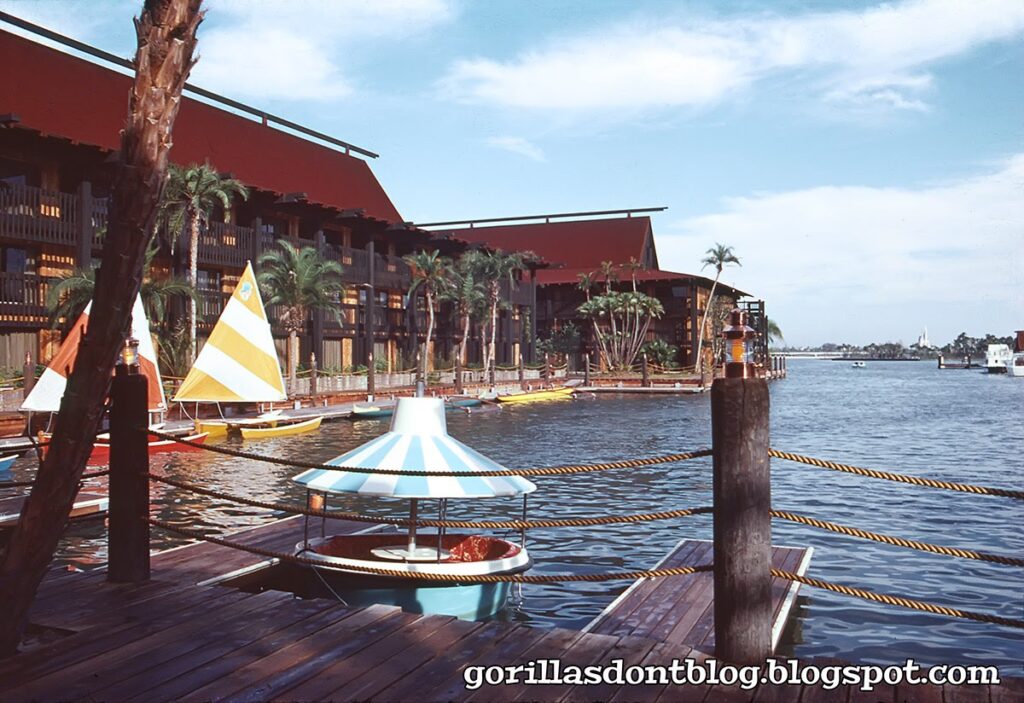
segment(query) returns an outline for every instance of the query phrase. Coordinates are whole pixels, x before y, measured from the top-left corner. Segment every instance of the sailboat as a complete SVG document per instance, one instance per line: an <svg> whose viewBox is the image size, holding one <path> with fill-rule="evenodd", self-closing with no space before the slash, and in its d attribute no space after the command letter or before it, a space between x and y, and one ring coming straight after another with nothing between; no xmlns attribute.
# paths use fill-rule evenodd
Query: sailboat
<svg viewBox="0 0 1024 703"><path fill-rule="evenodd" d="M43 372L20 407L22 412L40 412L55 413L59 411L61 401L67 386L67 380L75 364L79 347L88 325L91 306L91 301L81 314L57 353ZM138 341L138 361L141 373L147 380L149 417L162 415L167 408L155 349L153 345L151 331L140 296L137 296L132 309L131 337ZM109 436L100 435L97 439L89 463L106 463L109 456ZM170 451L188 451L190 447L172 442L159 440L155 437L150 440L149 449L150 453ZM205 436L194 435L187 438L200 443L205 440Z"/></svg>
<svg viewBox="0 0 1024 703"><path fill-rule="evenodd" d="M270 403L287 401L287 397L270 325L251 263L247 262L247 266L206 342L172 401L180 403ZM239 430L245 439L283 436L314 431L320 426L323 416L301 419L289 418L277 410L248 419L196 420L196 430L215 436L226 436L230 430Z"/></svg>

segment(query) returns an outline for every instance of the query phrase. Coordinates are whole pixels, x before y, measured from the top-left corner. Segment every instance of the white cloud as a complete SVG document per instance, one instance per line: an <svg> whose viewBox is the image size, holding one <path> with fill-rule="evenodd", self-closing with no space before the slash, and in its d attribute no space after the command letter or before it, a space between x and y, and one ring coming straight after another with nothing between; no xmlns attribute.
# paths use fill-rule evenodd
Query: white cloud
<svg viewBox="0 0 1024 703"><path fill-rule="evenodd" d="M522 108L560 110L612 110L711 105L759 80L798 71L816 94L825 95L831 103L919 110L926 107L919 95L930 86L930 77L921 69L934 61L956 55L991 41L1013 38L1024 32L1024 4L1016 0L912 0L863 10L808 13L794 16L752 15L725 20L637 21L573 36L551 37L547 44L505 62L482 57L457 61L440 84L447 93L460 99Z"/></svg>
<svg viewBox="0 0 1024 703"><path fill-rule="evenodd" d="M354 92L353 81L345 75L346 56L365 43L385 37L397 39L428 30L455 17L453 0L292 0L288 2L273 0L216 0L210 3L207 24L200 32L200 60L194 72L196 84L236 96L253 99L315 100L343 97Z"/></svg>
<svg viewBox="0 0 1024 703"><path fill-rule="evenodd" d="M489 145L523 156L534 161L542 162L546 160L546 155L542 149L526 139L521 137L509 136L500 136L498 137L491 137L486 140Z"/></svg>
<svg viewBox="0 0 1024 703"><path fill-rule="evenodd" d="M724 273L723 280L767 299L773 319L779 319L789 339L811 344L831 340L878 341L883 337L898 338L901 330L916 330L924 323L939 335L951 336L961 330L943 329L943 325L981 325L975 332L1009 333L1024 306L1022 287L1024 259L1024 154L1018 154L989 174L917 188L824 187L727 199L719 212L692 218L658 234L659 258L665 268L693 272L705 248L718 241L734 247L744 266Z"/></svg>

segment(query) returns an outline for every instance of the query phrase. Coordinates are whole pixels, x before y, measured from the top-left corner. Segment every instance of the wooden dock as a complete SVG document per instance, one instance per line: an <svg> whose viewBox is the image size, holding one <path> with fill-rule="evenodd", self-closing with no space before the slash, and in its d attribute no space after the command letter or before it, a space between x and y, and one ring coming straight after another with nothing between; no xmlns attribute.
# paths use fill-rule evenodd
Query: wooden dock
<svg viewBox="0 0 1024 703"><path fill-rule="evenodd" d="M670 644L688 646L702 652L714 653L713 575L710 571L672 578L638 580L586 626L583 631L618 636L646 637ZM771 581L772 595L772 649L777 648L801 585L774 577ZM712 542L704 540L682 540L655 568L690 566L714 563ZM813 549L774 546L772 556L772 567L805 575Z"/></svg>
<svg viewBox="0 0 1024 703"><path fill-rule="evenodd" d="M106 516L109 504L108 497L103 494L87 492L80 492L76 498L70 513L69 518L73 520L85 518L100 518ZM0 499L0 531L14 527L18 520L23 505L28 496L22 495L8 498Z"/></svg>
<svg viewBox="0 0 1024 703"><path fill-rule="evenodd" d="M589 665L623 659L626 664L668 664L675 658L706 658L709 644L710 575L641 581L626 591L585 631L534 628L522 624L465 622L446 617L410 614L384 605L355 610L330 600L301 600L281 591L250 593L214 584L227 573L251 570L267 563L259 556L207 543L185 545L153 556L151 581L141 585L109 585L102 569L78 574L52 570L40 589L32 614L36 643L12 659L0 661L0 699L8 703L55 700L164 701L348 700L415 701L481 700L816 701L848 699L882 701L957 700L958 689L881 687L869 696L843 689L831 692L812 687L740 689L732 687L514 685L467 690L462 676L466 666L522 664L542 658L559 658L564 664ZM287 552L301 538L302 520L291 518L232 534L233 541ZM709 556L706 542L684 541L662 563L693 563ZM972 700L1013 700L1024 688L966 689ZM774 562L788 568L806 567L807 550L776 548ZM779 624L791 602L789 584L777 584L772 593ZM336 533L363 531L363 524L334 521L329 530Z"/></svg>

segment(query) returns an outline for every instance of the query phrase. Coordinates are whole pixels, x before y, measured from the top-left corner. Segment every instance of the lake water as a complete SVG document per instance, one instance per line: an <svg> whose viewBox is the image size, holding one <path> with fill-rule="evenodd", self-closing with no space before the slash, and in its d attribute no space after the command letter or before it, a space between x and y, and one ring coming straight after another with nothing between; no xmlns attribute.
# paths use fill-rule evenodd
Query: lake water
<svg viewBox="0 0 1024 703"><path fill-rule="evenodd" d="M1024 488L1024 380L969 371L937 370L932 362L871 363L855 370L846 362L790 361L789 378L771 383L773 447L851 464L949 480L1018 489ZM706 395L675 397L605 396L596 399L507 407L501 413L448 415L452 435L510 467L612 461L710 446L710 397ZM773 460L773 504L778 508L910 539L1024 557L1024 501L915 487ZM882 606L804 586L795 623L787 634L783 652L803 657L832 656L855 662L988 663L1020 676L1024 638L1019 630ZM809 574L826 580L1012 618L1024 619L1024 572L1018 568L928 554L842 536L781 521L773 521L774 543L815 547ZM534 479L540 488L530 499L530 517L623 514L711 504L711 461L706 458L673 465ZM531 531L528 545L537 562L534 574L650 568L683 538L711 539L711 517L704 516L632 525ZM153 467L172 476L257 498L301 501L304 494L288 480L295 470L204 453L162 457ZM621 592L629 582L524 585L521 603L505 617L542 626L583 627ZM152 509L161 519L221 533L275 519L269 512L195 496L157 483ZM252 443L248 448L258 452L323 462L387 430L386 420L327 423L317 435ZM64 541L61 558L86 565L106 559L103 526L77 526ZM518 518L520 501L498 499L450 505L450 518ZM401 516L407 507L397 502L340 499L331 506ZM27 477L31 460L20 460L14 476ZM159 547L177 544L177 539L154 532Z"/></svg>

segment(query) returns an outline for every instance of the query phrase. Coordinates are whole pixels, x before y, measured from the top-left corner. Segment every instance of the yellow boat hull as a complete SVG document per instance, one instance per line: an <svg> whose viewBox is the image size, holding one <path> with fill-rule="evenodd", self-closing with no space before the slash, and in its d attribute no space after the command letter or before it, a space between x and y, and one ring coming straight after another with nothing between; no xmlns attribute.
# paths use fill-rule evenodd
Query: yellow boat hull
<svg viewBox="0 0 1024 703"><path fill-rule="evenodd" d="M496 396L496 401L504 403L524 403L566 399L571 397L575 389L568 387L559 388Z"/></svg>
<svg viewBox="0 0 1024 703"><path fill-rule="evenodd" d="M206 433L209 438L221 438L228 436L229 426L227 422L211 421L206 422L197 420L195 423L195 433Z"/></svg>
<svg viewBox="0 0 1024 703"><path fill-rule="evenodd" d="M279 424L275 427L255 428L241 427L241 432L243 439L257 439L279 437L297 435L315 431L320 427L323 417L319 416L308 420L296 423Z"/></svg>

